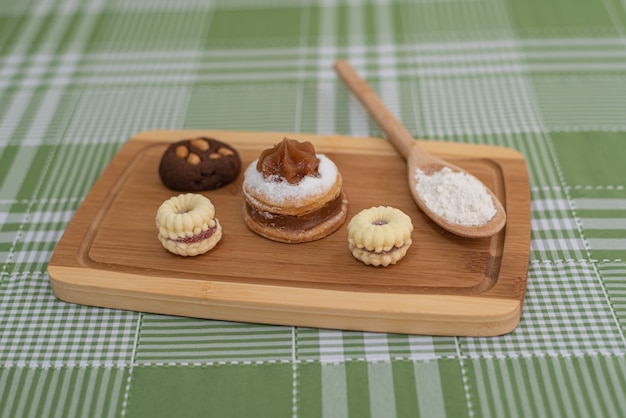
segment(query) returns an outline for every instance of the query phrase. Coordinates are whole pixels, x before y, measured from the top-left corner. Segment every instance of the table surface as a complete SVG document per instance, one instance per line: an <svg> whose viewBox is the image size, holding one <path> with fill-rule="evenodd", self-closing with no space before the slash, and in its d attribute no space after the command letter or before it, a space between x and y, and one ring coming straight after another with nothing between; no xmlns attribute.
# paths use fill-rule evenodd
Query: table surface
<svg viewBox="0 0 626 418"><path fill-rule="evenodd" d="M615 416L626 410L626 202L624 162L626 158L626 7L622 1L542 0L355 1L224 0L136 1L0 1L0 417L140 417L201 416L388 417ZM526 156L531 185L532 233L527 292L521 321L514 333L492 338L466 338L360 332L215 321L88 307L61 302L52 295L46 266L70 219L114 154L138 131L160 129L205 129L272 131L378 137L383 135L333 72L332 65L336 58L349 60L417 139L499 145L516 149Z"/></svg>

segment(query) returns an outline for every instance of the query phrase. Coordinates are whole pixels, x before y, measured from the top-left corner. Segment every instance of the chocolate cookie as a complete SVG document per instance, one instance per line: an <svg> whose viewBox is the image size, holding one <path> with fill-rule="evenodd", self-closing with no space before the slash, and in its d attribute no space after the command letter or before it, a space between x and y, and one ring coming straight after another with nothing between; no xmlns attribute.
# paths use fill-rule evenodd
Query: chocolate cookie
<svg viewBox="0 0 626 418"><path fill-rule="evenodd" d="M217 189L231 182L237 177L241 167L241 162L238 152L231 146L215 139L203 137L184 140L171 144L164 153L159 166L159 175L164 185L173 190L179 191L194 192Z"/></svg>

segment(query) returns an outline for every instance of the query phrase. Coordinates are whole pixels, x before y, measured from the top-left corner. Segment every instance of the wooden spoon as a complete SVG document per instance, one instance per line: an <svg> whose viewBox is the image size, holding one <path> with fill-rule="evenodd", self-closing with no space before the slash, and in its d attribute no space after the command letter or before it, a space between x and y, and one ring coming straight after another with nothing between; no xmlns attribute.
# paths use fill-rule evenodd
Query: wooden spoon
<svg viewBox="0 0 626 418"><path fill-rule="evenodd" d="M446 166L455 172L467 172L460 168L430 154L421 148L413 137L385 106L375 93L347 62L338 59L333 68L353 93L357 97L385 134L388 139L407 162L408 172L408 181L411 193L419 208L432 220L446 230L457 235L470 238L480 238L489 237L499 232L506 223L506 213L501 203L493 193L486 187L487 191L491 194L496 211L495 215L486 223L474 226L469 226L452 222L430 209L425 203L417 191L417 180L415 176L416 170L420 169L427 175L437 172Z"/></svg>

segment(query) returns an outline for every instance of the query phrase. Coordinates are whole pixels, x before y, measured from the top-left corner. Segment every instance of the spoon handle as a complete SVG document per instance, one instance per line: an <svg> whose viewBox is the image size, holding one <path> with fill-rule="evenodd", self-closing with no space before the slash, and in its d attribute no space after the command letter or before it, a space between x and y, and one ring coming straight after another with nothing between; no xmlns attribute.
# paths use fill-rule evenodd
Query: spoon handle
<svg viewBox="0 0 626 418"><path fill-rule="evenodd" d="M414 138L387 108L377 95L369 86L346 61L340 60L336 60L334 67L335 71L358 99L383 131L388 139L402 156L407 159L412 148L417 146Z"/></svg>

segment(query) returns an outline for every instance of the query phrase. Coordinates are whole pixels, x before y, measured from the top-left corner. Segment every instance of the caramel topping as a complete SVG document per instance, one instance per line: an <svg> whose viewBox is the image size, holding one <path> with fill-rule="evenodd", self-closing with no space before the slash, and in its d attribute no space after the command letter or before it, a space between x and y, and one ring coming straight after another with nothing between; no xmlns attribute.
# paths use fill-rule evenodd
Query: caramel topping
<svg viewBox="0 0 626 418"><path fill-rule="evenodd" d="M316 155L315 149L312 143L308 142L299 142L293 139L284 138L280 143L269 149L264 150L260 155L257 162L256 169L261 172L264 178L277 177L281 179L285 179L289 184L297 184L306 176L319 177L318 167L320 162Z"/></svg>

